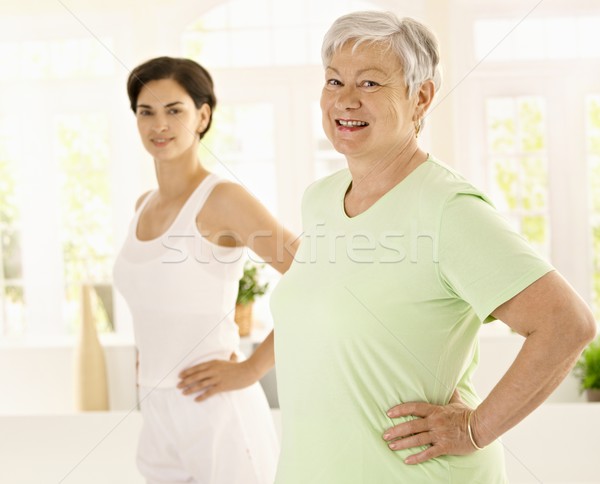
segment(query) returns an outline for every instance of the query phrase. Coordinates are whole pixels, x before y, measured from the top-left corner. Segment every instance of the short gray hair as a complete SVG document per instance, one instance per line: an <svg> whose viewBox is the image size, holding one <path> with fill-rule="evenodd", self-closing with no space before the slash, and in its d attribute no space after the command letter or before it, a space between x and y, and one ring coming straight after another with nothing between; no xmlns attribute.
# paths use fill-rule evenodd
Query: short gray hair
<svg viewBox="0 0 600 484"><path fill-rule="evenodd" d="M347 42L355 41L354 49L363 42L376 42L388 46L398 57L403 67L404 79L407 86L409 99L416 93L424 82L431 79L434 84L436 92L440 88L442 77L439 62L438 42L432 31L423 24L409 17L399 18L391 12L371 11L358 11L339 17L331 26L324 37L321 54L324 66L328 65L331 61L333 54Z"/></svg>

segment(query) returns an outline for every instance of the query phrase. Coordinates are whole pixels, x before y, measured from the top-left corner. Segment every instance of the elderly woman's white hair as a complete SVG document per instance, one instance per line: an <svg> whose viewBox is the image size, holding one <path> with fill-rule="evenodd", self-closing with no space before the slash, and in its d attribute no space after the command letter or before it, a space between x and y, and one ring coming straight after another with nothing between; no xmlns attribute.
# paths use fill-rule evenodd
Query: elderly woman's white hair
<svg viewBox="0 0 600 484"><path fill-rule="evenodd" d="M351 41L355 42L354 48L364 42L375 42L388 45L399 58L403 67L404 79L408 89L409 98L418 92L423 82L431 79L434 84L436 93L440 86L442 78L439 63L438 41L432 31L421 23L409 17L399 18L391 12L371 11L358 11L339 17L332 25L324 37L321 54L324 66L329 65L333 54L347 42Z"/></svg>

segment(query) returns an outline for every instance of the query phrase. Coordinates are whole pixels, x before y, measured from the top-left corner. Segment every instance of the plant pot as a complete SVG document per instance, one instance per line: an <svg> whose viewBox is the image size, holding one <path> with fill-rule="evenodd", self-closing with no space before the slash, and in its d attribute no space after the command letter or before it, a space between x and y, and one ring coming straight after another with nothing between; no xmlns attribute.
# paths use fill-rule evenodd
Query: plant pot
<svg viewBox="0 0 600 484"><path fill-rule="evenodd" d="M245 304L236 304L235 315L234 319L238 326L240 336L248 336L252 330L253 318L253 303L249 303Z"/></svg>
<svg viewBox="0 0 600 484"><path fill-rule="evenodd" d="M600 389L587 389L586 391L587 401L590 402L600 402Z"/></svg>

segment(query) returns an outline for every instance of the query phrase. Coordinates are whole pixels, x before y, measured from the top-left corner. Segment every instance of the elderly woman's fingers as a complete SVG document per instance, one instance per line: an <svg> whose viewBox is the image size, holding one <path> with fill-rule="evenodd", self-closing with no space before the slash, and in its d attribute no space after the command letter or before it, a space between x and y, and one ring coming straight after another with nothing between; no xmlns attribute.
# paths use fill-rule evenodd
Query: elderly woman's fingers
<svg viewBox="0 0 600 484"><path fill-rule="evenodd" d="M388 447L393 450L402 450L426 445L430 445L432 442L432 436L427 432L418 433L418 434L395 440L389 443Z"/></svg>
<svg viewBox="0 0 600 484"><path fill-rule="evenodd" d="M409 421L396 425L390 428L385 431L383 436L384 440L389 441L394 439L407 437L411 435L416 434L427 431L429 428L428 422L424 419L414 419Z"/></svg>
<svg viewBox="0 0 600 484"><path fill-rule="evenodd" d="M410 465L419 464L433 458L434 458L439 456L443 454L434 446L432 446L427 449L419 453L411 455L404 460L405 463Z"/></svg>
<svg viewBox="0 0 600 484"><path fill-rule="evenodd" d="M396 418L406 416L410 416L425 417L431 414L434 410L438 406L424 402L407 402L395 406L391 408L387 411L387 415L392 418Z"/></svg>

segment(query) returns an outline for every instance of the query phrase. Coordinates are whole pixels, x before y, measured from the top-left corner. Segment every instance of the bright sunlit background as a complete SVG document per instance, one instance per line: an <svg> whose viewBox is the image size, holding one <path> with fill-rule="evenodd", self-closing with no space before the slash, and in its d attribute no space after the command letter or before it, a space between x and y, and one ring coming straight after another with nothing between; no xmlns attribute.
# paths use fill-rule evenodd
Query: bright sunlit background
<svg viewBox="0 0 600 484"><path fill-rule="evenodd" d="M299 205L304 188L312 181L345 165L322 133L318 103L322 81L320 46L325 29L338 15L360 9L384 9L423 20L439 35L445 81L429 117L422 145L479 185L541 253L550 259L600 315L600 3L583 1L427 0L352 1L348 0L43 0L2 0L0 31L0 334L5 341L74 334L79 323L79 294L82 281L94 283L99 298L95 313L99 330L131 337L129 314L119 295L112 290L112 264L127 230L137 196L155 186L152 159L142 150L124 88L129 70L150 57L168 55L189 57L206 66L215 78L218 104L213 125L199 152L207 168L247 186L291 231L301 231ZM259 315L268 325L267 297L260 301ZM264 277L275 282L276 274L267 268Z"/></svg>

